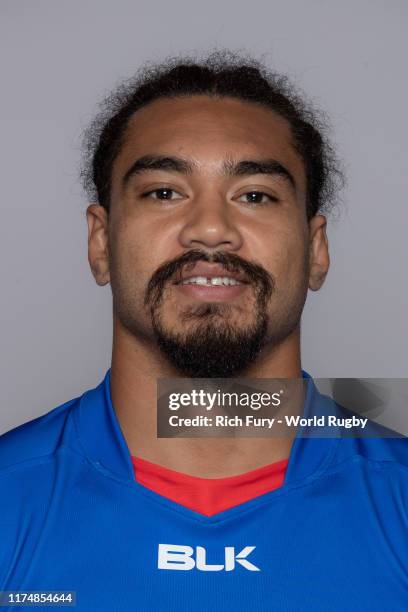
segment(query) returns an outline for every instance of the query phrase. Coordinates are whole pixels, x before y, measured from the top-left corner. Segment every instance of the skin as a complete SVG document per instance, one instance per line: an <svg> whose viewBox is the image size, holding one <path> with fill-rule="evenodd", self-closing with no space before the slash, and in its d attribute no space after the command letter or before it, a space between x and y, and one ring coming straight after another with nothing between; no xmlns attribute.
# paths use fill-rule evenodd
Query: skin
<svg viewBox="0 0 408 612"><path fill-rule="evenodd" d="M208 478L232 476L289 457L292 441L288 438L160 439L156 438L156 378L181 376L158 350L148 310L143 303L147 283L157 268L165 262L195 248L210 252L224 250L259 264L275 278L276 288L267 306L269 320L265 347L243 376L258 378L301 378L300 337L300 316L308 289L315 291L322 286L329 267L329 258L325 216L318 214L308 221L306 214L306 182L303 162L294 147L288 123L272 111L255 104L227 98L202 96L156 100L135 113L128 126L122 148L113 165L110 212L98 204L91 204L87 210L89 237L89 262L96 282L101 286L111 282L114 301L113 340L111 387L113 405L130 451L134 455L181 472ZM170 284L165 291L161 313L164 324L170 329L182 332L198 321L181 321L180 313L205 298L185 294ZM282 164L294 177L295 187L281 177L261 174L230 177L222 173L223 162L272 158ZM136 159L149 154L181 157L195 165L190 175L168 170L150 170L134 176L124 185L123 178ZM250 287L231 299L228 316L235 326L245 327L253 316L254 294ZM115 310L115 295L125 295L133 316L134 326L130 333ZM158 199L158 191L145 198L142 194L163 187L175 190L171 200ZM246 192L260 191L279 200L262 197L262 203L248 203ZM277 320L286 334L279 342L274 341L274 324ZM291 307L297 303L298 313ZM219 324L224 324L220 313Z"/></svg>

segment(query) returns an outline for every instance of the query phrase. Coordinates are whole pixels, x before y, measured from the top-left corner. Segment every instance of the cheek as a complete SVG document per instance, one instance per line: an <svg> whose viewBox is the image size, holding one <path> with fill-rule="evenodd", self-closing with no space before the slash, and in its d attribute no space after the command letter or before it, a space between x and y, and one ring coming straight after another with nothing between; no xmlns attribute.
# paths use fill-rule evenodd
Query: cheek
<svg viewBox="0 0 408 612"><path fill-rule="evenodd" d="M121 219L116 222L112 229L112 236L118 258L126 267L130 262L133 268L146 271L145 275L157 269L165 260L170 258L169 252L169 247L175 239L170 236L171 228L171 224L165 224L156 222L143 218L143 215L123 215Z"/></svg>
<svg viewBox="0 0 408 612"><path fill-rule="evenodd" d="M295 233L288 232L272 242L269 251L267 267L274 277L276 285L275 287L276 295L286 296L291 295L300 291L304 292L308 285L308 254L307 243L303 234L299 232Z"/></svg>
<svg viewBox="0 0 408 612"><path fill-rule="evenodd" d="M282 257L282 265L288 274L290 276L297 277L304 274L307 263L307 251L305 243L300 238L299 240L288 243Z"/></svg>
<svg viewBox="0 0 408 612"><path fill-rule="evenodd" d="M111 237L110 258L110 263L112 282L112 288L117 290L122 294L131 295L135 297L140 295L144 291L149 278L149 272L152 266L151 255L145 242L128 227L124 226L123 227L117 226L112 232Z"/></svg>
<svg viewBox="0 0 408 612"><path fill-rule="evenodd" d="M152 232L150 228L138 223L131 223L124 221L112 231L112 243L114 247L111 252L111 264L112 288L120 298L125 300L135 308L141 310L144 306L144 300L149 282L156 271L166 261L173 258L168 247L170 241L162 237L158 240L157 232Z"/></svg>

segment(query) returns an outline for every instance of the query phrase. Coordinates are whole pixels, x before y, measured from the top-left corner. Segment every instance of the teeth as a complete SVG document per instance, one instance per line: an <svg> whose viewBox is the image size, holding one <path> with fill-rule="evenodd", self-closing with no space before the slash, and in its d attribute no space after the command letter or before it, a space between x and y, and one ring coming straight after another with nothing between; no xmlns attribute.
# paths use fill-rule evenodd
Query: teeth
<svg viewBox="0 0 408 612"><path fill-rule="evenodd" d="M210 280L212 285L236 285L240 284L237 280L229 277L215 277L211 279Z"/></svg>
<svg viewBox="0 0 408 612"><path fill-rule="evenodd" d="M181 282L182 285L190 284L194 284L210 286L225 285L227 286L232 285L237 285L242 284L235 279L228 277L217 277L209 278L201 276L195 276L197 277L192 277Z"/></svg>

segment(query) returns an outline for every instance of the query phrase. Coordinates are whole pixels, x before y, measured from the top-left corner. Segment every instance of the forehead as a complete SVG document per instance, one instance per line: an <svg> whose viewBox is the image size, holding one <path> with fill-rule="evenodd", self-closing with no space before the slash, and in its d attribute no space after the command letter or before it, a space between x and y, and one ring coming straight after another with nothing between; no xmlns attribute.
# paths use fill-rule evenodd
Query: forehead
<svg viewBox="0 0 408 612"><path fill-rule="evenodd" d="M113 181L117 175L123 174L136 157L147 154L175 154L193 159L203 170L222 163L226 158L238 159L264 157L273 158L290 168L301 184L305 182L303 162L295 148L289 123L272 110L257 104L232 98L197 95L191 96L159 99L138 110L130 120L126 129L121 149L113 167Z"/></svg>

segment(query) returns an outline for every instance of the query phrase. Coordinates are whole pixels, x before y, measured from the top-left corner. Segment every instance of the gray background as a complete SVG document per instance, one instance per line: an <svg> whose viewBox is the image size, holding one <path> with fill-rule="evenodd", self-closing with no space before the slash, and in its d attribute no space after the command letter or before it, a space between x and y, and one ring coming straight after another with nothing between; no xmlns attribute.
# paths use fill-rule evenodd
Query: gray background
<svg viewBox="0 0 408 612"><path fill-rule="evenodd" d="M111 289L96 287L87 265L86 201L77 178L81 131L93 116L97 101L123 78L131 75L141 62L184 51L205 50L215 46L245 49L296 80L314 101L330 113L338 151L345 161L348 177L340 219L329 222L332 267L324 288L319 293L310 292L303 320L303 367L316 377L407 377L407 221L407 87L406 76L408 3L404 0L310 0L196 1L0 0L1 124L0 156L1 166L1 395L0 432L45 412L98 383L109 366L111 346Z"/></svg>

